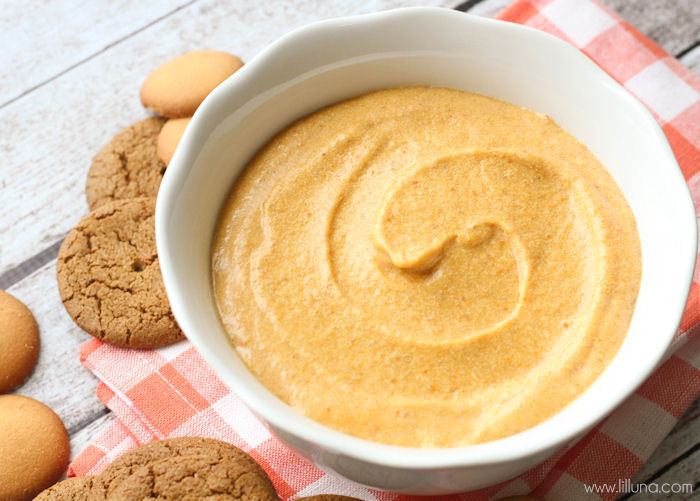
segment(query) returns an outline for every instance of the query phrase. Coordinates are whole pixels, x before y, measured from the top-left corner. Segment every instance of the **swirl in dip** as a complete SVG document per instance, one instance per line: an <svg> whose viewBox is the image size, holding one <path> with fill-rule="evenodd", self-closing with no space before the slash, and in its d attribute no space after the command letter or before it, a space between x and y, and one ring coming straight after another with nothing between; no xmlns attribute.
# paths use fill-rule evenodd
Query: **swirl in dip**
<svg viewBox="0 0 700 501"><path fill-rule="evenodd" d="M219 218L212 256L215 294L222 322L235 348L255 376L278 397L303 414L334 429L375 442L416 447L454 447L498 439L524 430L554 415L586 389L612 360L627 332L642 275L640 246L633 213L610 175L585 146L545 116L492 98L444 88L409 87L381 90L327 107L298 121L277 135L255 156L235 184Z"/></svg>

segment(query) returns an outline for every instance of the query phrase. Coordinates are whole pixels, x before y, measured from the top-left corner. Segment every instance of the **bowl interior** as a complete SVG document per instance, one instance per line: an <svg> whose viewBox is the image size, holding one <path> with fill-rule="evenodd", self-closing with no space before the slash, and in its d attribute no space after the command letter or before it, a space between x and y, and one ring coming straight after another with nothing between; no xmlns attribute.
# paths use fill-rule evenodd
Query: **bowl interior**
<svg viewBox="0 0 700 501"><path fill-rule="evenodd" d="M291 433L359 458L405 466L438 467L458 463L499 461L561 444L593 425L644 380L663 355L679 323L687 295L695 259L696 223L687 188L664 136L652 117L640 104L578 51L550 36L522 27L438 9L406 9L365 16L329 21L298 30L276 42L214 91L199 108L169 167L160 191L157 209L157 243L167 291L176 316L185 333L226 384L266 421ZM210 246L218 213L236 178L252 155L281 128L320 107L376 89L417 84L450 87L495 97L551 116L558 124L582 141L610 171L632 207L639 229L643 258L642 284L629 332L615 360L589 389L555 417L523 433L494 442L444 451L421 450L417 456L402 448L374 444L332 431L295 413L261 386L237 357L219 323L210 283Z"/></svg>

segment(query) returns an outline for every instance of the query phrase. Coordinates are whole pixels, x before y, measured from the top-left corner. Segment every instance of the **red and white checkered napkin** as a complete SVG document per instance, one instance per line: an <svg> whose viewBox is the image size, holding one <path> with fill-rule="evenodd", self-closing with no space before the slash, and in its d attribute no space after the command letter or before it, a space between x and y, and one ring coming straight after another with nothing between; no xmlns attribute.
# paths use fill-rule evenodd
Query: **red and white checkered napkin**
<svg viewBox="0 0 700 501"><path fill-rule="evenodd" d="M268 472L282 499L322 493L339 493L371 500L406 500L411 498L372 490L332 477L304 461L277 440L218 379L188 341L154 351L124 350L93 340L81 347L82 363L101 379L97 394L119 418L70 465L70 475L98 474L113 459L134 446L160 438L193 435L216 438L231 442L252 454ZM694 335L700 318L700 270L696 272L687 307L675 345L675 353L617 410L573 447L563 451L516 479L451 499L486 500L532 492L549 500L614 499L617 493L585 494L584 484L619 486L618 481L632 477L700 392L700 335ZM627 23L593 0L518 0L503 12L499 18L546 30L580 48L649 107L664 129L693 194L697 208L700 204L700 79Z"/></svg>

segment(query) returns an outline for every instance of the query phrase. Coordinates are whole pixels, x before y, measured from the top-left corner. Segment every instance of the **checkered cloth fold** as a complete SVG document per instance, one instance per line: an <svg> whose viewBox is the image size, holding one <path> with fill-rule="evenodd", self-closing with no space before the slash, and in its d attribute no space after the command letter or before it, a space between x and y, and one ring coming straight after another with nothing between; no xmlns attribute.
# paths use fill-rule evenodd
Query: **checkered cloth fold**
<svg viewBox="0 0 700 501"><path fill-rule="evenodd" d="M228 441L251 453L267 471L283 499L322 493L346 494L368 500L410 500L408 496L368 489L334 477L305 462L276 439L220 381L188 341L152 351L125 350L93 340L81 347L81 361L100 378L97 394L118 418L70 465L70 475L96 474L127 449L156 439L190 435L205 436ZM694 335L700 316L700 270L697 269L681 328L674 341L674 352L628 400L574 446L560 451L550 459L514 479L501 484L445 499L487 500L530 493L552 501L578 499L614 499L618 494L611 491L587 494L583 484L615 486L634 475L700 392L700 335ZM517 0L500 15L500 19L520 23L552 33L579 48L648 106L663 128L689 185L697 208L700 200L700 79L614 13L592 0Z"/></svg>

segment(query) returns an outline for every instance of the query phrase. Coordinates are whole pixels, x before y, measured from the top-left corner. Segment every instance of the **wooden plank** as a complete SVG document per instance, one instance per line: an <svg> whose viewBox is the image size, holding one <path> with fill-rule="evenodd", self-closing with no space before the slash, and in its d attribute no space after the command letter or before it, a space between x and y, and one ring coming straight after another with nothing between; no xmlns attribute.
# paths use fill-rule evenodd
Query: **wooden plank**
<svg viewBox="0 0 700 501"><path fill-rule="evenodd" d="M94 155L118 130L148 115L140 106L138 95L140 84L152 69L173 56L193 49L214 48L231 51L247 60L272 41L293 28L320 19L407 5L404 0L355 0L333 5L321 0L270 5L251 0L232 2L225 0L201 0L122 41L0 110L0 123L9 124L0 136L0 149L3 153L0 199L0 274L16 267L26 259L61 239L87 211L83 190L86 172ZM452 6L459 2L447 0L428 0L423 4ZM26 53L13 44L10 51Z"/></svg>
<svg viewBox="0 0 700 501"><path fill-rule="evenodd" d="M7 290L26 304L33 313L39 325L40 333L40 351L38 364L28 380L14 392L33 397L49 406L60 416L69 432L74 433L104 414L105 407L95 394L97 378L80 364L78 351L79 346L91 338L75 325L64 309L58 293L55 276L55 260Z"/></svg>
<svg viewBox="0 0 700 501"><path fill-rule="evenodd" d="M100 0L63 0L47 2L17 1L2 1L0 12L0 45L3 49L0 67L0 106L57 75L107 49L112 45L177 10L192 0L162 0L143 2L123 0L118 1Z"/></svg>

